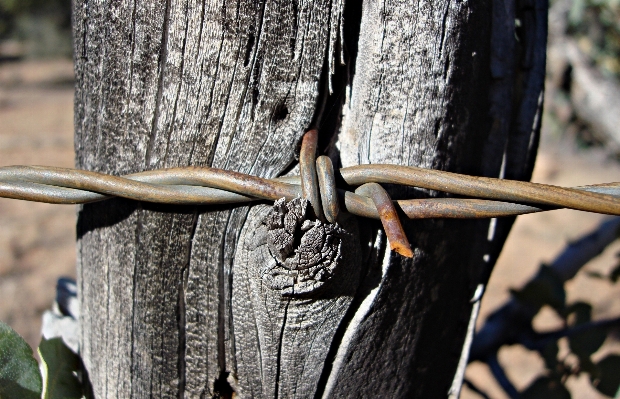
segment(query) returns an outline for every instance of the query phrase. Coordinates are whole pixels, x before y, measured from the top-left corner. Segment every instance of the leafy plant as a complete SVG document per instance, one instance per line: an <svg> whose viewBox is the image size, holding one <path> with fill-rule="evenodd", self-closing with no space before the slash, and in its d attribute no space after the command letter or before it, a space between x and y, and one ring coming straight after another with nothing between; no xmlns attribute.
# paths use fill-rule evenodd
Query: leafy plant
<svg viewBox="0 0 620 399"><path fill-rule="evenodd" d="M581 49L598 65L607 73L620 77L620 0L574 0L569 15L569 34L578 38Z"/></svg>
<svg viewBox="0 0 620 399"><path fill-rule="evenodd" d="M42 382L37 363L33 356L33 352L29 345L17 333L4 323L0 321L0 398L4 399L17 398L41 398Z"/></svg>
<svg viewBox="0 0 620 399"><path fill-rule="evenodd" d="M20 43L20 54L35 57L58 56L68 56L72 55L71 34L71 0L0 0L0 41L9 39Z"/></svg>
<svg viewBox="0 0 620 399"><path fill-rule="evenodd" d="M80 398L83 396L80 381L77 374L80 368L80 358L66 346L60 337L48 339L43 338L38 348L38 352L42 360L46 383L42 397L45 399L63 398L68 399Z"/></svg>
<svg viewBox="0 0 620 399"><path fill-rule="evenodd" d="M11 29L14 28L15 20L26 15L43 15L52 16L57 22L61 28L69 28L71 21L71 0L0 0L0 38L4 38L11 33Z"/></svg>
<svg viewBox="0 0 620 399"><path fill-rule="evenodd" d="M0 321L0 399L78 399L84 397L81 383L79 379L80 358L65 345L61 338L43 339L39 345L38 352L42 360L43 378L42 376L32 350L25 340L7 325Z"/></svg>

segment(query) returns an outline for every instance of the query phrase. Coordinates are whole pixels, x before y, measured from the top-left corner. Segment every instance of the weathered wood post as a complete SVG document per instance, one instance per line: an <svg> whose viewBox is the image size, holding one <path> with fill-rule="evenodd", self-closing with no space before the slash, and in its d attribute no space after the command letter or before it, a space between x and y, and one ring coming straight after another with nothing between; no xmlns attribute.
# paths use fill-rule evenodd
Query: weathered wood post
<svg viewBox="0 0 620 399"><path fill-rule="evenodd" d="M413 165L472 174L529 179L539 128L546 31L546 2L533 0L454 1L338 0L289 1L75 0L74 6L76 166L117 175L172 166L212 166L267 177L279 176L296 168L296 149L304 131L312 125L320 127L319 151L341 166L374 163ZM80 207L78 222L78 280L81 309L81 353L96 397L226 397L233 390L242 397L443 397L450 386L460 355L475 287L486 280L512 221L409 221L404 224L415 253L413 262L390 251L378 222L348 218L324 234L338 233L339 254L319 290L310 284L293 296L268 274L276 266L266 238L270 205L193 207L160 206L117 199ZM386 187L393 197L442 196L437 192ZM294 212L283 204L279 212Z"/></svg>

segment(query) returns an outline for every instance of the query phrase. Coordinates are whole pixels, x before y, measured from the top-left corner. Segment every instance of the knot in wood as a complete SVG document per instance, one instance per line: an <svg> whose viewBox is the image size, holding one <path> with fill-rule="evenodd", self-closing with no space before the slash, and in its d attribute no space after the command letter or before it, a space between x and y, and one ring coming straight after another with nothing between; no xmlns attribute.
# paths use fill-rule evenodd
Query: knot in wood
<svg viewBox="0 0 620 399"><path fill-rule="evenodd" d="M267 246L272 260L260 269L260 274L264 282L272 289L281 291L282 295L299 295L308 294L318 290L327 282L332 275L341 257L341 246L342 236L347 233L336 224L323 223L318 220L312 221L307 219L308 201L301 198L297 198L287 203L283 198L276 201L268 215L263 221L263 225L267 230Z"/></svg>

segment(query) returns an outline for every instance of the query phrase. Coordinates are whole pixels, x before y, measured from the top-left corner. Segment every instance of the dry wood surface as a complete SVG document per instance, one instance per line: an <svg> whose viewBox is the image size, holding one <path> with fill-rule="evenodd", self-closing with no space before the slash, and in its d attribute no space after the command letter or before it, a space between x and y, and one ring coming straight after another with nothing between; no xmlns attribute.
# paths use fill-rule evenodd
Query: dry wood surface
<svg viewBox="0 0 620 399"><path fill-rule="evenodd" d="M283 175L295 167L297 146L304 131L314 124L320 128L319 153L328 153L336 165L391 163L497 177L504 157L508 177L528 180L536 147L544 66L545 4L527 2L518 9L513 2L394 1L228 1L90 2L74 2L76 167L118 175L164 167L205 165L268 177ZM477 284L487 278L489 266L506 236L487 241L490 221L415 221L404 224L415 254L413 262L389 251L378 221L353 221L326 229L300 216L292 246L299 251L304 237L320 234L342 240L326 247L336 264L321 264L328 272L324 289L304 288L301 298L280 291L287 283L264 280L274 259L274 242L256 235L277 226L264 221L269 208L258 206L179 207L152 205L116 199L80 207L78 218L78 281L81 305L81 351L96 397L209 397L234 391L248 397L439 397L448 392L459 357L471 306L469 300ZM434 191L387 188L394 198L438 196ZM523 49L518 47L512 25L516 15L524 17ZM288 248L278 261L285 264L292 254Z"/></svg>

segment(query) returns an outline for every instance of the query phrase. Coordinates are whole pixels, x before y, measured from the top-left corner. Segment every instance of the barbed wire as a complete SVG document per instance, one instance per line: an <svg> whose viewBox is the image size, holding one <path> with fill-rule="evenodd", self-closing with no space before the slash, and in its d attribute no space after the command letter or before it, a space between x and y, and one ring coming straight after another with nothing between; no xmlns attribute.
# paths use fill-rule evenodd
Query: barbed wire
<svg viewBox="0 0 620 399"><path fill-rule="evenodd" d="M259 200L275 200L283 197L289 200L302 195L299 176L266 179L242 173L207 167L170 168L119 176L77 169L39 166L0 166L0 197L56 204L82 204L100 201L115 197L162 204L201 205L244 203ZM432 198L394 201L409 218L487 218L518 215L561 208L566 208L605 214L620 215L620 182L568 188L535 183L471 176L407 166L376 164L350 167L339 170L341 178L352 187L372 182L396 184L479 198ZM338 188L339 201L345 211L359 216L378 219L378 212L369 198Z"/></svg>
<svg viewBox="0 0 620 399"><path fill-rule="evenodd" d="M391 242L395 230L385 225L394 218L398 221L397 208L411 219L436 218L491 218L524 214L563 208L620 216L620 182L569 188L543 184L473 176L415 167L383 164L361 165L343 168L335 172L328 157L322 156L315 161L316 131L309 131L304 137L300 159L301 175L268 179L237 172L207 167L192 167L161 169L119 176L78 169L38 166L16 166L0 167L0 197L58 204L83 204L119 197L139 201L166 204L189 205L234 204L263 200L292 199L301 197L309 200L317 218L323 221L335 222L340 209L361 217L381 219ZM439 191L471 198L439 198L392 200L377 203L368 187L351 192L351 188L367 185L369 183L394 184ZM336 180L342 180L347 187L337 188ZM406 239L394 241L408 245ZM394 207L390 212L386 207Z"/></svg>

